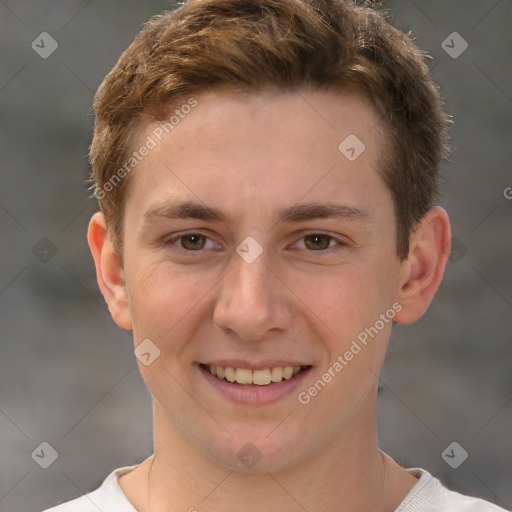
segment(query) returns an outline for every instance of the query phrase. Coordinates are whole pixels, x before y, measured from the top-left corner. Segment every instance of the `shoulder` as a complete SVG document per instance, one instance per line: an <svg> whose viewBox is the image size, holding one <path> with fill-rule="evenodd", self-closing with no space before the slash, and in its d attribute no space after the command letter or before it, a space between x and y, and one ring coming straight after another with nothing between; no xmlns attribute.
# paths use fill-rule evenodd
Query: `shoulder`
<svg viewBox="0 0 512 512"><path fill-rule="evenodd" d="M115 469L105 480L99 488L78 498L48 509L42 512L98 512L99 509L103 512L136 512L135 508L131 505L122 491L118 483L118 478L128 472L133 470L136 466L129 466Z"/></svg>
<svg viewBox="0 0 512 512"><path fill-rule="evenodd" d="M405 471L419 478L418 482L409 493L395 512L507 512L506 510L489 502L475 497L464 495L448 489L436 478L426 471L420 468L413 468Z"/></svg>

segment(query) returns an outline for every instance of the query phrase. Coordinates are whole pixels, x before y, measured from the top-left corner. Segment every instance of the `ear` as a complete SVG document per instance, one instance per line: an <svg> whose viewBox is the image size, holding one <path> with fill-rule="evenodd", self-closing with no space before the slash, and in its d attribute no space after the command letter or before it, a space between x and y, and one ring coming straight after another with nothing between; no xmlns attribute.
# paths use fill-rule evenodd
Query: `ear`
<svg viewBox="0 0 512 512"><path fill-rule="evenodd" d="M396 314L395 321L406 324L414 322L424 314L440 285L451 248L451 230L448 215L443 208L436 206L428 211L424 216L410 238L410 244L408 257L402 264L399 293L397 300L402 306L402 310Z"/></svg>
<svg viewBox="0 0 512 512"><path fill-rule="evenodd" d="M88 241L95 263L98 284L115 322L122 328L128 330L132 329L132 321L129 309L124 271L119 258L113 248L108 232L105 218L102 212L98 212L93 215L89 224L88 233Z"/></svg>

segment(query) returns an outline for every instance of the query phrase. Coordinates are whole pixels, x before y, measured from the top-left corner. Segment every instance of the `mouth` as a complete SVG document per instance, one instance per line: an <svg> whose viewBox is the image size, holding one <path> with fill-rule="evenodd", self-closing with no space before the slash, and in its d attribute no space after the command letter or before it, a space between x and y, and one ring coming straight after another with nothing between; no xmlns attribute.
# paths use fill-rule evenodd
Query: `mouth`
<svg viewBox="0 0 512 512"><path fill-rule="evenodd" d="M199 366L204 370L209 372L213 376L222 381L245 386L270 386L281 382L285 380L290 380L311 367L311 365L289 366L279 366L261 369L257 369L253 370L245 368L238 368L221 366L212 364L200 364Z"/></svg>

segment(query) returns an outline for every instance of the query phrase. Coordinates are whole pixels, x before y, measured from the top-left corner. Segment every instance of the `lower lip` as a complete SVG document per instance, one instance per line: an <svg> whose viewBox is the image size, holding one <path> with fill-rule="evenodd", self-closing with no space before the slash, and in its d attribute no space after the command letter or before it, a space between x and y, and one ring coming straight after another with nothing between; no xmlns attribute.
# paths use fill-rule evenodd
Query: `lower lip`
<svg viewBox="0 0 512 512"><path fill-rule="evenodd" d="M297 374L290 379L262 386L254 385L244 385L236 383L232 383L214 376L205 368L198 366L199 372L206 381L218 391L231 400L236 402L250 404L270 404L293 392L306 378L312 368L310 367Z"/></svg>

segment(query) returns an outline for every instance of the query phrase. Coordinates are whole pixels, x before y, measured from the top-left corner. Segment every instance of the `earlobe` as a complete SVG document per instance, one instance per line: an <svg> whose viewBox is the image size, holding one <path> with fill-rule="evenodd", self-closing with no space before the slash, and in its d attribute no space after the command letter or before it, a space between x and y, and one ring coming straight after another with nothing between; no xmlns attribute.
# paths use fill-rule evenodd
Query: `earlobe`
<svg viewBox="0 0 512 512"><path fill-rule="evenodd" d="M128 330L132 329L132 322L129 308L124 271L118 256L115 252L111 243L108 232L105 218L102 212L98 212L93 215L89 224L88 233L88 242L94 259L98 284L108 306L111 314L115 322L122 328Z"/></svg>
<svg viewBox="0 0 512 512"><path fill-rule="evenodd" d="M449 219L447 213L443 208L436 206L428 211L421 220L417 228L411 236L408 259L402 263L398 300L402 306L402 310L396 315L395 320L400 323L410 323L416 321L424 314L440 285L450 252L451 240L451 232Z"/></svg>

